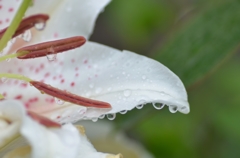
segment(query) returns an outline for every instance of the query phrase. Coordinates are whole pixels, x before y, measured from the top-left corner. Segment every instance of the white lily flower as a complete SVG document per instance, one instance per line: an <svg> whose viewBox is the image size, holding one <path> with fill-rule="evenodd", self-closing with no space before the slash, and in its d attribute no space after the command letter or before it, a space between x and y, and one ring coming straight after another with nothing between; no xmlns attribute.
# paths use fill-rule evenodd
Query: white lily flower
<svg viewBox="0 0 240 158"><path fill-rule="evenodd" d="M78 129L71 124L66 124L62 126L58 127L49 127L43 126L44 122L42 120L41 124L34 120L28 114L21 102L17 101L10 100L0 101L0 157L5 158L15 158L19 157L24 158L68 158L121 158L121 154L115 155L105 153L97 152L87 138L82 127L78 126Z"/></svg>
<svg viewBox="0 0 240 158"><path fill-rule="evenodd" d="M83 46L66 53L58 54L57 59L53 61L49 61L45 58L27 59L23 61L17 59L13 59L9 62L0 62L0 73L6 73L6 72L25 75L34 80L41 81L63 90L65 90L83 97L109 103L112 108L108 109L81 106L59 100L55 102L52 96L44 94L40 94L38 90L27 84L12 80L2 83L0 86L1 91L7 99L17 99L22 101L28 109L62 123L71 122L83 119L90 119L95 120L99 117L107 114L109 119L114 119L115 113L119 112L123 113L136 107L140 107L147 103L152 103L156 109L161 109L164 105L168 105L171 112L179 111L185 113L189 113L189 105L187 99L187 94L183 84L179 78L165 66L156 61L129 51L121 51L99 44L92 42L88 42ZM34 6L29 10L28 14L39 13L46 13L50 15L50 19L43 32L35 32L31 40L35 42L42 42L55 39L69 37L75 35L83 35L88 38L94 25L94 22L97 16L109 2L111 0L68 0L56 1L58 0L48 1L36 0ZM1 1L2 6L5 3L9 5L12 0ZM9 12L1 12L1 17L5 16ZM17 5L12 7L16 10Z"/></svg>

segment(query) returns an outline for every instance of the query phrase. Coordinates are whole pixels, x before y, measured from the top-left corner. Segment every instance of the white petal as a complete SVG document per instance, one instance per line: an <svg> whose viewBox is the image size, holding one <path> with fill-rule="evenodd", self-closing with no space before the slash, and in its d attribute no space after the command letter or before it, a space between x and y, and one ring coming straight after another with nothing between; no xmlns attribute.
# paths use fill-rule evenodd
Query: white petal
<svg viewBox="0 0 240 158"><path fill-rule="evenodd" d="M74 36L80 35L84 37L88 39L93 30L96 18L98 17L98 15L111 0L66 0L56 1L56 0L52 2L46 1L47 3L42 2L42 0L37 0L33 7L29 9L28 15L31 14L41 13L45 13L50 14L50 19L47 23L46 28L42 31L34 35L36 41L40 40L43 41Z"/></svg>
<svg viewBox="0 0 240 158"><path fill-rule="evenodd" d="M21 3L21 0L18 1L14 0L1 0L0 3L0 30L3 29L8 26L11 22L18 8Z"/></svg>
<svg viewBox="0 0 240 158"><path fill-rule="evenodd" d="M7 100L0 102L0 106L1 118L5 118L13 123L20 122L18 129L12 131L19 133L27 140L31 147L31 158L67 158L65 157L73 158L82 158L80 157L89 158L105 158L108 154L97 152L90 142L88 140L85 134L81 134L72 124L66 124L59 128L48 128L38 123L28 116L23 106L20 102L11 100ZM1 156L5 155L5 151L1 151ZM7 129L1 129L0 136L3 135L2 131ZM13 149L14 145L10 148Z"/></svg>
<svg viewBox="0 0 240 158"><path fill-rule="evenodd" d="M189 108L186 91L180 79L167 68L158 62L146 57L127 51L122 52L112 48L91 42L89 42L82 47L69 52L58 55L56 61L50 62L45 58L32 59L22 61L16 60L0 63L5 65L1 70L4 72L10 71L14 73L20 73L18 69L21 69L21 73L35 80L44 80L44 82L64 90L64 89L84 97L104 101L110 103L112 107L112 111L107 111L102 109L92 108L87 108L67 103L60 105L48 100L52 98L41 94L31 86L21 87L21 84L15 84L13 80L2 84L1 87L7 93L7 97L13 98L21 95L21 100L25 102L29 108L61 122L75 121L83 118L83 116L87 118L94 118L98 117L102 114L115 113L125 110L130 110L140 104L151 103L161 103L169 105L176 106L178 111L185 113L189 113ZM21 92L9 87L11 86L23 90ZM37 97L36 101L30 101Z"/></svg>
<svg viewBox="0 0 240 158"><path fill-rule="evenodd" d="M110 155L110 154L98 152L97 151L89 141L85 134L80 132L81 134L80 133L80 138L81 142L80 145L81 153L80 151L78 157L80 158L84 157L85 158L111 158L109 157ZM114 158L113 156L112 158Z"/></svg>

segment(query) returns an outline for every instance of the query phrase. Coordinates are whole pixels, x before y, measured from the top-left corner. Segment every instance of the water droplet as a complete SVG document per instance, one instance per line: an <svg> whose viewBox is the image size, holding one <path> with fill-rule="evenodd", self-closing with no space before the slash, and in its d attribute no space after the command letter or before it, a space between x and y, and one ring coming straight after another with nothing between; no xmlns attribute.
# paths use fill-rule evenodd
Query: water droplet
<svg viewBox="0 0 240 158"><path fill-rule="evenodd" d="M21 36L21 37L24 41L29 42L30 41L32 36L31 35L31 31L30 30L26 30Z"/></svg>
<svg viewBox="0 0 240 158"><path fill-rule="evenodd" d="M100 114L99 119L103 119L105 117L104 113L103 115L101 115Z"/></svg>
<svg viewBox="0 0 240 158"><path fill-rule="evenodd" d="M127 110L123 110L118 113L122 114L126 114L127 112Z"/></svg>
<svg viewBox="0 0 240 158"><path fill-rule="evenodd" d="M92 118L93 123L94 122L97 122L98 120L98 118Z"/></svg>
<svg viewBox="0 0 240 158"><path fill-rule="evenodd" d="M39 22L41 23L36 23L35 26L36 29L40 31L44 30L44 29L46 25L46 23L44 22Z"/></svg>
<svg viewBox="0 0 240 158"><path fill-rule="evenodd" d="M166 104L158 103L153 103L153 107L158 110L162 109L165 105Z"/></svg>
<svg viewBox="0 0 240 158"><path fill-rule="evenodd" d="M135 107L138 109L142 109L144 105L145 104L140 104Z"/></svg>
<svg viewBox="0 0 240 158"><path fill-rule="evenodd" d="M145 74L144 76L143 74L142 79L145 80L146 78Z"/></svg>
<svg viewBox="0 0 240 158"><path fill-rule="evenodd" d="M11 58L9 58L4 61L10 62L11 60Z"/></svg>
<svg viewBox="0 0 240 158"><path fill-rule="evenodd" d="M66 10L67 12L71 12L72 10L72 8L71 7L67 7Z"/></svg>
<svg viewBox="0 0 240 158"><path fill-rule="evenodd" d="M113 90L112 89L112 87L110 87L106 90L109 91Z"/></svg>
<svg viewBox="0 0 240 158"><path fill-rule="evenodd" d="M91 92L87 92L85 95L87 96L85 97L90 97L91 96Z"/></svg>
<svg viewBox="0 0 240 158"><path fill-rule="evenodd" d="M123 71L122 74L125 75L127 73Z"/></svg>
<svg viewBox="0 0 240 158"><path fill-rule="evenodd" d="M8 79L9 78L2 77L1 80L2 82L6 82Z"/></svg>
<svg viewBox="0 0 240 158"><path fill-rule="evenodd" d="M107 118L110 120L114 120L116 118L116 114L107 114Z"/></svg>
<svg viewBox="0 0 240 158"><path fill-rule="evenodd" d="M13 38L9 41L13 44L14 44L16 40L16 38Z"/></svg>
<svg viewBox="0 0 240 158"><path fill-rule="evenodd" d="M58 98L54 98L56 103L60 105L62 105L66 102Z"/></svg>
<svg viewBox="0 0 240 158"><path fill-rule="evenodd" d="M56 60L57 55L55 54L48 54L47 57L48 60L51 61L52 61Z"/></svg>
<svg viewBox="0 0 240 158"><path fill-rule="evenodd" d="M96 87L95 93L98 94L101 92L102 92L102 88L98 87L97 89Z"/></svg>
<svg viewBox="0 0 240 158"><path fill-rule="evenodd" d="M125 97L129 97L131 94L131 90L124 90L123 94Z"/></svg>
<svg viewBox="0 0 240 158"><path fill-rule="evenodd" d="M94 84L90 84L89 86L90 88L94 88Z"/></svg>
<svg viewBox="0 0 240 158"><path fill-rule="evenodd" d="M169 107L169 111L172 113L176 113L178 110L177 106L174 106L170 105Z"/></svg>

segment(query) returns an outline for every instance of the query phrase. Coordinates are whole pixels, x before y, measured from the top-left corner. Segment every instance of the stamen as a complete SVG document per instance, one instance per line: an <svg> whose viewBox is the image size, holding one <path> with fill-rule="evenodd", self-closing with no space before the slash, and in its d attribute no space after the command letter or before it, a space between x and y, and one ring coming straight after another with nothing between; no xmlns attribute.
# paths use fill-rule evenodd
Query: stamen
<svg viewBox="0 0 240 158"><path fill-rule="evenodd" d="M43 93L45 93L52 96L68 102L79 105L87 107L104 108L111 108L111 105L108 103L100 101L90 99L79 96L65 91L60 90L44 83L36 81L30 81L31 84Z"/></svg>
<svg viewBox="0 0 240 158"><path fill-rule="evenodd" d="M22 56L28 54L28 52L26 52L22 51L22 52L12 54L8 54L4 56L0 57L0 62L5 61L9 59L19 57L17 56Z"/></svg>
<svg viewBox="0 0 240 158"><path fill-rule="evenodd" d="M0 93L0 101L3 100L4 100L4 96Z"/></svg>
<svg viewBox="0 0 240 158"><path fill-rule="evenodd" d="M2 73L0 73L0 78L10 78L15 79L22 80L26 82L30 82L31 80L31 79L26 77L22 75L16 74Z"/></svg>
<svg viewBox="0 0 240 158"><path fill-rule="evenodd" d="M45 117L39 115L31 111L29 111L27 112L30 117L39 123L47 127L53 127L60 128L61 126L60 124L49 119Z"/></svg>
<svg viewBox="0 0 240 158"><path fill-rule="evenodd" d="M24 59L40 57L45 56L51 54L55 54L63 52L69 50L74 49L83 45L86 41L86 40L84 37L80 36L75 36L77 37L72 37L64 39L53 41L41 43L29 46L24 47L18 50L17 53L22 52L30 52L26 55L17 57L20 59Z"/></svg>
<svg viewBox="0 0 240 158"><path fill-rule="evenodd" d="M16 31L12 37L13 38L23 33L27 30L30 29L35 26L35 24L41 23L45 23L49 18L49 16L45 14L35 14L37 15L33 15L26 18L22 20ZM8 28L8 27L0 31L0 39L1 39L3 35L6 31Z"/></svg>

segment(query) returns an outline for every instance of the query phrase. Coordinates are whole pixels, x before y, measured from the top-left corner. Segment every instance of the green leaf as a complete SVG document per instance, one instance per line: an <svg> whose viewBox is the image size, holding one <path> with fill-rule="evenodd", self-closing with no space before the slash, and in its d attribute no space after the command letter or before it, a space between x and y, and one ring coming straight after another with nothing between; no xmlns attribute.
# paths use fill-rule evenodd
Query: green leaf
<svg viewBox="0 0 240 158"><path fill-rule="evenodd" d="M189 86L194 83L205 75L237 48L240 42L240 1L236 0L226 0L223 2L218 2L217 4L209 6L206 10L201 13L191 21L188 24L188 25L173 35L172 37L162 49L158 48L157 50L153 52L153 57L161 62L167 66L181 78L186 86Z"/></svg>

